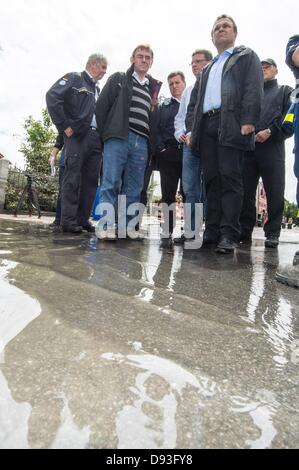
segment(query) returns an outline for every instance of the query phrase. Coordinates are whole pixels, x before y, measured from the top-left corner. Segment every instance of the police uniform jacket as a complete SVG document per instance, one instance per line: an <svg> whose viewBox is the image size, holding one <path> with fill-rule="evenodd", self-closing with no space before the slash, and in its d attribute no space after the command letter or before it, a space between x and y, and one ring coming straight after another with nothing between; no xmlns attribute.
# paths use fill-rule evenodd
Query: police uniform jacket
<svg viewBox="0 0 299 470"><path fill-rule="evenodd" d="M283 128L283 122L285 115L286 115L291 104L291 94L294 90L287 85L279 86L277 80L275 79L264 82L264 96L262 102L262 108L259 122L256 128L256 133L262 130L270 128L271 132L271 139L277 141L284 141L286 138L291 136L293 132Z"/></svg>
<svg viewBox="0 0 299 470"><path fill-rule="evenodd" d="M96 86L85 70L81 73L68 73L54 84L49 90L46 95L46 100L49 113L52 120L60 133L69 127L73 129L75 135L85 135L90 127L95 110L95 98Z"/></svg>

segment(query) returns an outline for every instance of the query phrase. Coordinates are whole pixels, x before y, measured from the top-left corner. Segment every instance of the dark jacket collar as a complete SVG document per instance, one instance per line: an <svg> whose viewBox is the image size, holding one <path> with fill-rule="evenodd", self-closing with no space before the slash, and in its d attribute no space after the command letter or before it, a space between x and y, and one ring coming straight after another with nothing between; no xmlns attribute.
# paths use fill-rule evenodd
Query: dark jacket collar
<svg viewBox="0 0 299 470"><path fill-rule="evenodd" d="M277 79L272 79L274 80L271 80L264 82L264 90L274 87L277 87L278 84Z"/></svg>

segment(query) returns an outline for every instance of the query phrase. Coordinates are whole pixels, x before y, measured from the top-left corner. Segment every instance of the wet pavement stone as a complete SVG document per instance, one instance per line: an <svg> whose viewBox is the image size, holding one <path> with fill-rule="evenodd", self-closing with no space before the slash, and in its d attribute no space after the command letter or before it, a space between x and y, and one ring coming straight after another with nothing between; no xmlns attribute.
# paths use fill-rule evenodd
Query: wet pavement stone
<svg viewBox="0 0 299 470"><path fill-rule="evenodd" d="M201 448L297 448L299 444L299 290L277 282L275 276L279 265L292 262L299 245L299 233L297 229L283 231L278 249L265 249L262 229L255 230L252 246L239 246L233 255L221 257L212 251L188 250L176 245L171 253L159 247L158 222L151 220L150 235L142 242L122 240L112 243L99 241L94 235L85 234L78 236L52 232L48 226L49 221L10 220L2 217L0 224L0 448L192 449Z"/></svg>

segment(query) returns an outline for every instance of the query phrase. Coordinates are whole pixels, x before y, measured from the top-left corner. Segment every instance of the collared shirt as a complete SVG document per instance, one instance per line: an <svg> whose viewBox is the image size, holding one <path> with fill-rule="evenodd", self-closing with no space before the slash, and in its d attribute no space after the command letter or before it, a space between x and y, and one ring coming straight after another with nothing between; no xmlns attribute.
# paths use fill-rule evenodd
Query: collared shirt
<svg viewBox="0 0 299 470"><path fill-rule="evenodd" d="M182 95L179 110L175 118L174 122L175 134L174 133L176 140L180 141L180 137L186 132L185 121L188 105L189 104L191 95L194 85L191 85L185 89Z"/></svg>
<svg viewBox="0 0 299 470"><path fill-rule="evenodd" d="M132 75L138 82L138 83L143 86L146 85L144 84L149 85L149 80L146 76L142 81L136 71L134 71Z"/></svg>
<svg viewBox="0 0 299 470"><path fill-rule="evenodd" d="M203 109L203 113L207 113L209 111L213 109L219 109L221 106L221 86L223 69L225 64L227 60L233 53L234 48L233 46L216 57L215 58L209 74L204 100Z"/></svg>
<svg viewBox="0 0 299 470"><path fill-rule="evenodd" d="M87 70L84 70L91 79L95 85L95 100L96 102L99 96L99 88L96 86L97 82ZM96 117L94 113L92 120L91 125L91 127L97 128Z"/></svg>

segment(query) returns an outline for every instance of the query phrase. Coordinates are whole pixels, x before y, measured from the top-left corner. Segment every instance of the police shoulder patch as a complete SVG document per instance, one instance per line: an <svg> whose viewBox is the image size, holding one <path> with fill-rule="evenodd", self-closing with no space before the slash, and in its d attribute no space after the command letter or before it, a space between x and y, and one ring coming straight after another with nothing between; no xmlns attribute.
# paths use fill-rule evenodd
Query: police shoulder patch
<svg viewBox="0 0 299 470"><path fill-rule="evenodd" d="M66 85L67 81L66 83L66 80L62 79L64 80L62 80L58 83L62 86Z"/></svg>

